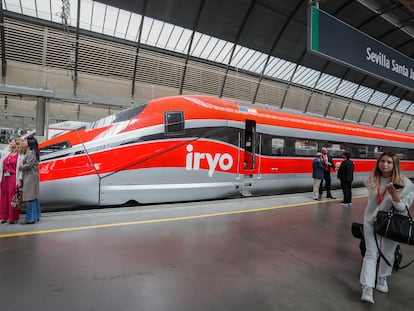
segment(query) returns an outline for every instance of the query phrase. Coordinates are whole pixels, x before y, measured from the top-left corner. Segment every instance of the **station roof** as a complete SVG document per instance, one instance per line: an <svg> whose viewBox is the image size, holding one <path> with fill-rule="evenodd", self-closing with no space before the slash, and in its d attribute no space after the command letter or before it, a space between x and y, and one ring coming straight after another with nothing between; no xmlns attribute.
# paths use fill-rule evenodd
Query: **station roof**
<svg viewBox="0 0 414 311"><path fill-rule="evenodd" d="M60 22L65 16L57 13L65 4L70 6L72 21L67 22L71 26L76 26L76 19L79 11L80 27L92 31L166 49L249 71L317 90L358 100L389 109L414 115L414 81L411 90L347 66L311 53L307 50L307 17L310 1L306 0L281 1L277 0L103 0L96 1L86 0L79 1L60 0L3 0L5 10L49 20L53 22ZM414 1L408 0L322 0L314 2L324 11L412 59L414 55ZM192 50L188 50L192 36L191 31L196 33ZM138 37L141 20L143 27L142 39ZM77 8L79 2L81 7Z"/></svg>
<svg viewBox="0 0 414 311"><path fill-rule="evenodd" d="M283 1L277 0L167 0L100 0L102 3L190 29L258 51L338 77L409 101L414 103L414 93L404 88L358 71L307 52L307 11L310 1L302 0ZM410 58L414 58L414 2L407 0L320 0L319 8L394 49L406 55Z"/></svg>

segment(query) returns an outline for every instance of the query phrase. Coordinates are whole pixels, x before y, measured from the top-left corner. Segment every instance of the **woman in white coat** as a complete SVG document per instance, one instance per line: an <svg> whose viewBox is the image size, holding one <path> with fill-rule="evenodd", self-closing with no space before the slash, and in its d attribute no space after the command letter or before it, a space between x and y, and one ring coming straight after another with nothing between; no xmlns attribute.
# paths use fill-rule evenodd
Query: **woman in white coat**
<svg viewBox="0 0 414 311"><path fill-rule="evenodd" d="M387 277L391 275L394 262L394 255L395 249L398 243L392 240L383 237L375 233L374 226L376 215L379 210L388 210L393 206L398 211L403 213L407 211L405 207L410 207L414 198L414 185L408 178L402 175L400 168L400 163L398 158L394 153L388 152L384 152L378 159L372 172L365 183L368 190L368 204L364 213L364 237L366 245L366 250L363 261L360 276L360 282L362 286L362 291L361 300L374 304L373 291L374 287L378 291L384 293L388 292ZM390 265L388 265L381 257L377 272L377 263L379 256L377 241L384 256Z"/></svg>

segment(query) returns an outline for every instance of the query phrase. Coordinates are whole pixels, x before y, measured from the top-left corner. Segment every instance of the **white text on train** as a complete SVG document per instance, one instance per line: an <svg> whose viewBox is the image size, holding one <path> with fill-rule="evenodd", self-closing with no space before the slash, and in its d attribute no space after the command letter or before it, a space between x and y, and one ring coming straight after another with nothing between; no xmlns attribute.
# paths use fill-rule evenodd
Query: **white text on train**
<svg viewBox="0 0 414 311"><path fill-rule="evenodd" d="M206 161L209 169L208 174L211 178L218 164L221 170L226 171L232 167L233 163L233 159L231 155L227 153L222 154L220 153L215 153L214 156L212 154L208 153L193 152L194 147L190 144L186 146L187 153L186 158L186 170L199 170L201 161Z"/></svg>

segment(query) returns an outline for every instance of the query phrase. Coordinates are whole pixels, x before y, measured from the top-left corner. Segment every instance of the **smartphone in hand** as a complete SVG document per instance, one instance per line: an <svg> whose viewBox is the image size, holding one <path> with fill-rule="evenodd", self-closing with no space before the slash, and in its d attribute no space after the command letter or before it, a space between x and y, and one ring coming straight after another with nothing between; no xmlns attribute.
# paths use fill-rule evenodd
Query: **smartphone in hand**
<svg viewBox="0 0 414 311"><path fill-rule="evenodd" d="M403 188L405 186L398 184L394 184L396 183L393 184L394 188L399 189Z"/></svg>

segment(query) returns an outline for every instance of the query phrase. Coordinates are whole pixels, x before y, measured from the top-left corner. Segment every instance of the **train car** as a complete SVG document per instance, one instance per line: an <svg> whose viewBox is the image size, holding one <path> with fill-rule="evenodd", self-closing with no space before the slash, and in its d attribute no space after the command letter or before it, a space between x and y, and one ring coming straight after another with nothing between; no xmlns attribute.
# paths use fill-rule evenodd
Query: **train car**
<svg viewBox="0 0 414 311"><path fill-rule="evenodd" d="M53 207L54 209L79 206L110 206L131 203L143 204L215 199L237 196L261 195L303 191L312 191L312 160L316 152L323 146L327 147L337 166L342 160L341 155L344 150L351 152L355 168L355 185L361 184L372 169L379 154L386 150L399 154L403 171L410 178L414 177L414 135L407 133L280 111L263 106L240 104L229 100L206 96L173 96L150 101L98 120L78 129L61 134L40 144L41 157L40 166L40 199L43 208ZM333 185L339 185L333 171Z"/></svg>

